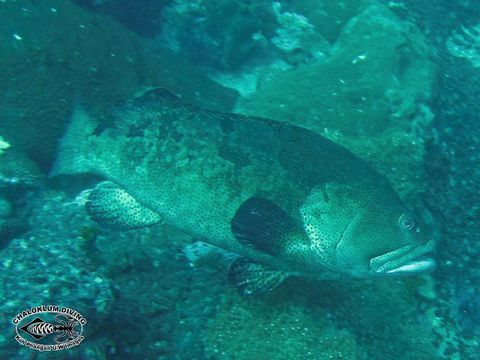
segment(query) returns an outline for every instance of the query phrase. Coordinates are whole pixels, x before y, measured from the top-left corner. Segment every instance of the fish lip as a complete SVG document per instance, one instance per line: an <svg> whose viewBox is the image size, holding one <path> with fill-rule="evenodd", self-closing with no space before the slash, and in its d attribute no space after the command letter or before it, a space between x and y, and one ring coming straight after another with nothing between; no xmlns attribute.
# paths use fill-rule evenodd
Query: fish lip
<svg viewBox="0 0 480 360"><path fill-rule="evenodd" d="M408 246L393 251L370 260L372 270L378 275L398 276L403 275L412 275L431 272L436 268L436 263L434 259L425 255L432 253L435 245L433 240L429 240L426 244L415 248ZM386 262L380 263L380 258L385 258Z"/></svg>
<svg viewBox="0 0 480 360"><path fill-rule="evenodd" d="M429 257L421 255L404 264L401 266L392 269L385 272L385 274L398 276L405 275L425 274L433 272L436 268L436 264L435 260Z"/></svg>

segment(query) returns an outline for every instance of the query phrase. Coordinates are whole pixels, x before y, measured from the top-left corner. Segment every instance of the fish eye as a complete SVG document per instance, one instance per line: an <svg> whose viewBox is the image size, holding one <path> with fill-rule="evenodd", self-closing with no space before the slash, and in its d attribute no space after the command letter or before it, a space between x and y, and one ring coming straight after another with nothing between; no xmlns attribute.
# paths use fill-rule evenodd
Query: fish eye
<svg viewBox="0 0 480 360"><path fill-rule="evenodd" d="M411 217L406 214L402 214L399 218L398 221L399 225L403 228L409 230L413 229L415 225L415 223Z"/></svg>

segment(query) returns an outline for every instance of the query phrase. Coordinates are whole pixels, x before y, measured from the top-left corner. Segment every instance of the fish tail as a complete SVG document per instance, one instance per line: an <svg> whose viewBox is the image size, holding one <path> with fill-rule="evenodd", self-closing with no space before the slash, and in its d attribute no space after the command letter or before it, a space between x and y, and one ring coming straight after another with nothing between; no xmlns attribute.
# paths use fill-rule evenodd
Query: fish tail
<svg viewBox="0 0 480 360"><path fill-rule="evenodd" d="M89 115L87 111L78 104L76 104L73 111L70 122L66 131L59 142L57 156L48 177L60 175L69 175L89 172L93 167L89 141L89 137L94 131L98 125L96 120Z"/></svg>

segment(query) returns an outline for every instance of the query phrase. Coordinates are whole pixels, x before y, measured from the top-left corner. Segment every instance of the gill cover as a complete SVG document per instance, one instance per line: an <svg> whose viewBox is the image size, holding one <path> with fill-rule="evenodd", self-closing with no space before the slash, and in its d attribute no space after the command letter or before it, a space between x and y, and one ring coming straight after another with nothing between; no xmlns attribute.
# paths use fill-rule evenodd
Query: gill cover
<svg viewBox="0 0 480 360"><path fill-rule="evenodd" d="M313 188L300 210L305 230L311 242L313 251L319 261L332 270L344 270L346 265L351 267L360 261L354 259L353 253L357 253L362 250L356 248L358 244L353 245L349 235L349 228L359 208L358 204L355 200L354 192L352 187L340 184L329 183Z"/></svg>

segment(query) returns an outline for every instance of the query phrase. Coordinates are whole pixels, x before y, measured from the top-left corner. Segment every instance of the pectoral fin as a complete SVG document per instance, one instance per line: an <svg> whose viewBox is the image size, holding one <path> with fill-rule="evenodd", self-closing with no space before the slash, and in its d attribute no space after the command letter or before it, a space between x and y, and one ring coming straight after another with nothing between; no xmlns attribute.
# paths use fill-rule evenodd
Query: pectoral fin
<svg viewBox="0 0 480 360"><path fill-rule="evenodd" d="M289 276L289 274L282 271L274 270L268 268L260 264L251 262L245 258L240 258L233 262L229 270L228 277L229 281L235 285L240 295L248 296L258 295L273 290Z"/></svg>
<svg viewBox="0 0 480 360"><path fill-rule="evenodd" d="M86 204L86 209L91 218L103 227L121 230L127 230L149 226L161 222L160 216L156 213L143 205L127 192L112 182L105 181L98 184L91 193Z"/></svg>
<svg viewBox="0 0 480 360"><path fill-rule="evenodd" d="M253 197L247 200L240 206L231 222L231 229L233 234L237 239L241 243L273 256L277 256L288 247L291 239L291 235L297 230L293 221L285 211L272 202L263 198Z"/></svg>

